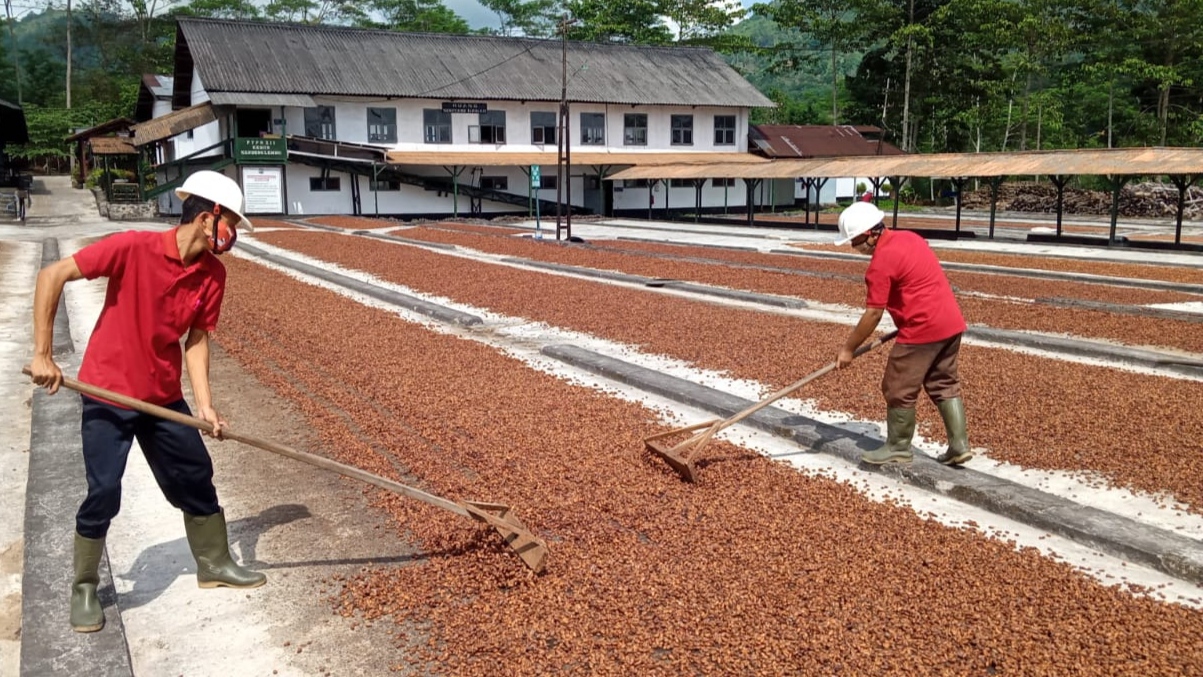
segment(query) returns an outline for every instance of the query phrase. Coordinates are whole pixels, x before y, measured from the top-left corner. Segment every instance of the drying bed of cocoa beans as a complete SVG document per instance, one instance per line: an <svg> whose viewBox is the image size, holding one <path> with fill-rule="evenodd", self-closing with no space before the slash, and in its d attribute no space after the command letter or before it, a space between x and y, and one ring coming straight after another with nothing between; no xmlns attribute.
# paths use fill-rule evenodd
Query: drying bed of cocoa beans
<svg viewBox="0 0 1203 677"><path fill-rule="evenodd" d="M1186 293L1120 287L1109 285L1047 280L1007 275L955 271L947 274L957 291L1027 298L1059 297L1111 303L1137 305L1198 300L1203 297ZM650 264L635 257L605 258L616 256L613 252L575 247L546 247L547 242L496 236L491 240L481 235L450 232L441 228L422 227L409 230L412 239L451 243L486 251L538 258L593 267L615 262L624 267L644 263L643 268L648 268ZM863 301L863 277L868 262L800 258L796 256L693 247L673 253L662 249L652 250L623 241L619 247L598 243L606 249L623 249L634 254L660 253L766 266L845 277L858 290ZM679 262L693 271L702 264L693 262ZM798 278L794 276L794 292L780 292L797 294ZM652 267L659 266L663 258L650 261Z"/></svg>
<svg viewBox="0 0 1203 677"><path fill-rule="evenodd" d="M708 258L810 270L840 277L829 279L778 272L677 261L567 246L556 246L523 238L495 237L422 228L404 230L406 238L464 246L495 253L596 268L610 269L647 276L686 280L760 292L798 297L807 300L858 306L864 305L863 262L817 261L790 261L796 257L737 252L724 252ZM1142 317L1135 323L1132 316L1091 309L1062 308L1011 300L982 298L961 294L959 301L968 322L1001 328L1040 331L1107 339L1133 345L1167 347L1194 352L1203 352L1203 335L1198 324L1178 320ZM1036 291L1076 293L1091 300L1134 303L1168 302L1200 298L1184 294L1095 285L1022 279L1020 289L1013 277L957 273L954 282L972 277L976 287L986 287L1000 294L1032 293ZM860 279L845 270L860 268Z"/></svg>
<svg viewBox="0 0 1203 677"><path fill-rule="evenodd" d="M306 219L312 223L352 230L369 229L374 229L392 226L399 226L403 224L393 219L378 219L350 216L323 216ZM502 226L478 226L470 224L457 224L458 227L466 232L481 232L495 234L516 234L528 231Z"/></svg>
<svg viewBox="0 0 1203 677"><path fill-rule="evenodd" d="M849 485L810 476L721 442L708 448L701 485L686 485L643 450L642 437L661 430L649 410L546 375L477 342L441 335L246 261L234 259L218 342L248 370L303 414L322 439L320 453L449 497L506 502L550 547L548 571L538 578L528 572L489 529L422 503L369 490L398 533L419 543L424 555L411 565L375 565L344 581L334 607L345 616L395 619L400 625L396 669L462 675L537 674L1120 674L1186 675L1203 671L1203 612L1131 595L1121 584L1109 588L1036 552L923 518L910 509L869 501ZM366 253L353 239L315 236L336 257ZM507 280L476 280L479 287L504 287Z"/></svg>
<svg viewBox="0 0 1203 677"><path fill-rule="evenodd" d="M256 217L252 219L255 229L263 228L282 229L297 229L301 227L291 223L274 219Z"/></svg>
<svg viewBox="0 0 1203 677"><path fill-rule="evenodd" d="M1081 260L1044 256L979 252L941 248L936 251L940 259L945 261L1009 267L1083 273L1106 276L1203 284L1203 268ZM635 249L662 247L661 252L680 254L683 248L695 250L689 255L718 258L715 252L722 249L669 244L659 245L650 242L606 241L605 246L628 246ZM492 225L482 226L452 222L440 222L437 227L487 234L522 234L530 231ZM319 217L310 220L324 224L326 218L335 218L350 229L386 227L390 221L360 217ZM812 250L852 253L851 247L811 243L795 243L788 246ZM767 265L779 265L767 262L780 260L771 258L766 260ZM857 274L864 272L862 267Z"/></svg>
<svg viewBox="0 0 1203 677"><path fill-rule="evenodd" d="M510 316L523 317L613 340L740 378L755 379L776 390L829 363L849 331L849 327L729 307L595 282L489 264L401 245L383 247L377 242L327 233L293 232L263 234L262 241L373 275L390 282ZM1167 492L1203 512L1203 455L1185 452L1195 440L1203 439L1203 384L1048 359L999 349L965 346L960 354L972 443L988 448L993 457L1026 467L1095 472L1117 484L1150 492ZM884 409L879 387L886 355L881 350L862 359L854 368L823 380L799 395L816 399L821 409L848 412L864 420L883 420ZM942 425L934 407L924 397L918 409L923 432L934 439L943 439Z"/></svg>
<svg viewBox="0 0 1203 677"><path fill-rule="evenodd" d="M942 261L975 264L1081 273L1126 278L1146 279L1180 283L1203 284L1203 268L1180 266L1162 266L1150 264L1125 263L1076 259L1065 257L999 253L939 248L935 251ZM827 251L850 253L850 248L846 246L825 245L808 243L794 243L787 246L806 250Z"/></svg>

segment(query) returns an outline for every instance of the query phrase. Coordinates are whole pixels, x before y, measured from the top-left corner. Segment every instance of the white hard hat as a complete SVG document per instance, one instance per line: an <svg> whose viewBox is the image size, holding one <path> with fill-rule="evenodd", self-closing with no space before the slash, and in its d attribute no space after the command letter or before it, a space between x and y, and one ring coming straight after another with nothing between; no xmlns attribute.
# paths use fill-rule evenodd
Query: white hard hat
<svg viewBox="0 0 1203 677"><path fill-rule="evenodd" d="M190 175L181 187L176 189L175 193L179 199L184 200L193 195L212 201L239 218L239 222L235 225L253 232L253 226L243 213L243 192L234 180L216 171L203 170Z"/></svg>
<svg viewBox="0 0 1203 677"><path fill-rule="evenodd" d="M845 209L841 214L838 221L838 225L840 237L836 242L837 245L843 245L860 235L883 223L886 214L876 206L868 202L856 202Z"/></svg>

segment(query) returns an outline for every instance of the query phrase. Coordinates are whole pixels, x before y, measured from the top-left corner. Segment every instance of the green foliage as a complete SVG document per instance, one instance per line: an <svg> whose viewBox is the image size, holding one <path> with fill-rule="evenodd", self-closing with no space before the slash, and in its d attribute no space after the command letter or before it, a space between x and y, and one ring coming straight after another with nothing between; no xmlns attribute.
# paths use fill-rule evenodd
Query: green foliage
<svg viewBox="0 0 1203 677"><path fill-rule="evenodd" d="M506 36L521 35L535 37L549 37L556 31L556 0L481 0L482 5L497 14L500 24L496 34Z"/></svg>
<svg viewBox="0 0 1203 677"><path fill-rule="evenodd" d="M469 24L438 0L370 0L368 4L373 12L383 17L383 21L361 20L360 25L401 31L455 34L467 34L470 30Z"/></svg>
<svg viewBox="0 0 1203 677"><path fill-rule="evenodd" d="M608 0L565 0L564 7L577 22L568 29L567 37L572 40L580 40L598 42L621 42L639 44L666 45L673 42L673 34L662 18L659 5L653 0L625 0L621 3Z"/></svg>
<svg viewBox="0 0 1203 677"><path fill-rule="evenodd" d="M128 181L133 181L135 178L135 173L128 170L113 168L107 170L102 167L92 169L88 174L84 185L89 189L99 187L107 190L113 181L119 180Z"/></svg>
<svg viewBox="0 0 1203 677"><path fill-rule="evenodd" d="M251 20L260 19L262 15L259 7L249 0L193 0L188 5L179 9L177 14L211 18L241 20Z"/></svg>

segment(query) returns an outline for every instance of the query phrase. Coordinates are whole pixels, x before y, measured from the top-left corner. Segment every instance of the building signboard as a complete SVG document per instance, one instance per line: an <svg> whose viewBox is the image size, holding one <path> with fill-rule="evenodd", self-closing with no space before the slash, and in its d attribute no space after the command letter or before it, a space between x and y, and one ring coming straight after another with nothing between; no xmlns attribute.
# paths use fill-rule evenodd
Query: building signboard
<svg viewBox="0 0 1203 677"><path fill-rule="evenodd" d="M234 159L239 164L286 164L288 152L286 140L281 138L240 137L235 139L234 152Z"/></svg>
<svg viewBox="0 0 1203 677"><path fill-rule="evenodd" d="M441 103L443 113L483 113L488 111L487 103L461 102L456 101L452 102L445 101Z"/></svg>
<svg viewBox="0 0 1203 677"><path fill-rule="evenodd" d="M276 166L243 166L241 170L246 214L278 214L283 212L283 168Z"/></svg>

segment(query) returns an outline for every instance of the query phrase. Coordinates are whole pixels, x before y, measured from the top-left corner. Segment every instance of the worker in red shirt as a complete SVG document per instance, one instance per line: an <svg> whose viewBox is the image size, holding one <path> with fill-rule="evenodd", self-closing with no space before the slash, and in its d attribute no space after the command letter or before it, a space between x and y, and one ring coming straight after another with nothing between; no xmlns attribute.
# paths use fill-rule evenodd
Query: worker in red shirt
<svg viewBox="0 0 1203 677"><path fill-rule="evenodd" d="M889 355L882 386L887 405L887 441L882 447L862 455L862 460L873 465L912 461L911 441L916 427L915 405L922 388L941 412L948 439L948 449L936 459L946 465L959 465L972 458L968 441L966 419L957 364L961 338L966 325L949 283L934 252L920 235L907 231L884 229L884 213L870 202L857 202L845 209L839 218L840 244L850 244L857 252L872 256L865 277L867 289L866 309L838 354L837 364L840 369L853 361L853 351L875 331L885 311L889 312L899 333Z"/></svg>
<svg viewBox="0 0 1203 677"><path fill-rule="evenodd" d="M33 381L54 394L62 384L62 373L52 356L53 323L62 290L68 281L105 277L109 279L104 306L88 344L79 373L81 381L190 415L181 387L181 356L186 365L200 418L212 424L219 439L224 422L213 407L209 379L209 335L217 327L227 274L217 256L233 247L238 227L251 228L242 213L244 195L235 181L214 171L201 171L191 175L176 192L182 201L181 226L165 232L128 231L107 237L41 270L36 281L34 308L34 354L31 366ZM137 439L155 478L168 501L183 512L187 539L196 562L199 587L251 588L264 584L266 576L240 567L230 556L225 519L214 486L212 461L197 429L84 396L82 406L82 446L89 492L77 512L70 622L77 632L95 632L103 627L104 615L96 595L98 569L110 523L119 511L122 478L133 439ZM186 336L182 353L179 340Z"/></svg>

